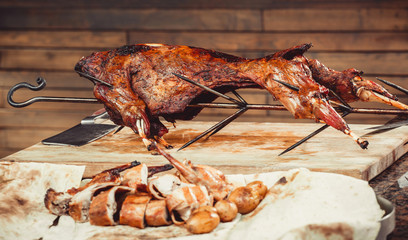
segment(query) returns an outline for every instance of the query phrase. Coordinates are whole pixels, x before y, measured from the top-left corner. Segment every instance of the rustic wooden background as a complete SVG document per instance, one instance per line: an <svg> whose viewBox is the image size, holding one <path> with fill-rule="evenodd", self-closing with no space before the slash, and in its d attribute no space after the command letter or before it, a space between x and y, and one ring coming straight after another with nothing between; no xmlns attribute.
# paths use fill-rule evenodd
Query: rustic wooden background
<svg viewBox="0 0 408 240"><path fill-rule="evenodd" d="M381 1L353 0L342 1L300 0L273 1L265 0L200 0L190 1L128 0L124 1L102 0L83 1L79 0L33 0L5 1L0 2L0 157L6 156L76 124L84 117L99 109L102 105L58 103L38 103L22 109L13 108L7 104L6 97L9 88L19 82L28 82L34 84L37 77L42 76L47 80L47 88L40 92L20 91L15 94L15 99L19 101L38 95L82 97L92 97L92 83L74 74L73 67L80 58L94 51L110 49L127 44L153 42L157 43L180 44L210 48L245 57L260 57L298 44L311 42L314 46L306 56L319 59L329 67L339 70L354 67L364 71L367 78L382 77L408 88L408 1L402 0ZM286 112L269 112L253 110L244 114L239 121L264 121L287 122L296 121ZM241 92L250 103L272 103L272 99L266 91L247 90ZM348 123L382 123L391 117L367 115L354 115L347 117ZM228 115L229 111L205 110L196 120L219 120ZM365 103L357 106L379 106ZM400 96L402 101L408 102L406 97Z"/></svg>

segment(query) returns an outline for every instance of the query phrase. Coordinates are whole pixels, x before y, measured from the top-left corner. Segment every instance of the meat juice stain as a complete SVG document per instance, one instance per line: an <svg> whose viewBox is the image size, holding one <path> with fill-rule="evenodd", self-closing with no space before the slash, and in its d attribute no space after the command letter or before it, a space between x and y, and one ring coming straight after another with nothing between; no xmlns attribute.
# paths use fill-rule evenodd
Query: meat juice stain
<svg viewBox="0 0 408 240"><path fill-rule="evenodd" d="M259 212L263 210L266 205L261 205L262 201L261 202L257 207L257 208L252 211L252 212L248 214L248 217L242 219L245 221L247 221L251 219L252 218L256 217L256 216Z"/></svg>
<svg viewBox="0 0 408 240"><path fill-rule="evenodd" d="M9 217L21 216L25 216L26 215L32 210L32 206L30 206L29 201L15 194L14 194L6 197L7 198L2 199L2 202L6 204L4 205L0 205L0 214L1 218L6 219Z"/></svg>
<svg viewBox="0 0 408 240"><path fill-rule="evenodd" d="M122 137L126 135L122 135L120 139L115 138L117 137L108 136L100 139L89 144L91 146L97 148L97 150L101 152L105 152L110 153L108 152L130 153L139 153L143 151L147 151L146 148L141 140L137 135L133 134L129 136L127 134L125 139Z"/></svg>
<svg viewBox="0 0 408 240"><path fill-rule="evenodd" d="M254 149L264 151L283 150L290 146L301 138L287 132L283 134L278 132L262 131L246 131L239 135L235 134L222 133L220 132L208 138L206 136L189 146L189 149L194 149L198 144L200 147L207 148L224 149L227 151L234 153L246 152L249 149ZM129 134L123 134L109 135L90 144L97 147L100 147L99 151L104 152L133 153L137 153L144 154L148 152L140 137L136 134L129 132ZM203 131L191 128L185 129L174 129L170 128L168 134L164 135L164 139L175 148L180 147L200 134Z"/></svg>
<svg viewBox="0 0 408 240"><path fill-rule="evenodd" d="M93 142L88 144L98 148L98 151L104 152L131 153L142 153L140 154L148 153L147 149L139 135L132 133L127 134L122 134L112 135L112 134ZM192 129L184 129L182 130L177 130L165 135L164 137L166 141L174 147L181 146L186 142L198 135L199 131Z"/></svg>
<svg viewBox="0 0 408 240"><path fill-rule="evenodd" d="M135 137L133 141L134 142L124 142L106 143L102 143L94 144L94 146L98 147L98 151L102 152L111 153L109 152L126 153L144 153L148 152L147 148L145 146L141 140L141 139L136 136Z"/></svg>
<svg viewBox="0 0 408 240"><path fill-rule="evenodd" d="M285 136L284 140L281 139L281 137L277 137L272 133L267 133L260 135L252 135L245 133L241 135L228 135L220 134L212 136L206 141L201 143L203 147L217 147L225 145L225 147L228 147L230 142L233 145L240 144L238 145L242 146L241 150L235 150L238 151L246 151L249 149L255 149L268 151L272 150L285 149L297 141L297 137Z"/></svg>

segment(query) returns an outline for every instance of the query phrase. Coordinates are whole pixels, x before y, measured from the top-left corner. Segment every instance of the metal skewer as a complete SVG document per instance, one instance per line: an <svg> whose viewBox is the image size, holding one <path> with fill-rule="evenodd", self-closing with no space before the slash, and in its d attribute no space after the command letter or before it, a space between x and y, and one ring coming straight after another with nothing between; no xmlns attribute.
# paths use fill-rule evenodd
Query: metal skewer
<svg viewBox="0 0 408 240"><path fill-rule="evenodd" d="M202 88L218 96L235 103L239 105L240 106L244 105L243 103L237 100L219 92L201 84L197 82L193 81L188 78L183 76L176 73L174 73L172 74L176 76L179 78L192 84Z"/></svg>
<svg viewBox="0 0 408 240"><path fill-rule="evenodd" d="M239 99L239 102L240 100L243 104L248 105L248 104L243 97L234 90L230 91Z"/></svg>
<svg viewBox="0 0 408 240"><path fill-rule="evenodd" d="M230 121L226 122L222 125L213 131L208 137L210 137L215 134L221 130L230 123L237 118L246 111L249 109L246 106L248 105L246 101L234 90L232 92L239 100L245 104L245 107L241 108L242 112L239 112L239 114L236 114L235 117L231 118Z"/></svg>
<svg viewBox="0 0 408 240"><path fill-rule="evenodd" d="M408 124L407 115L398 114L397 116L388 122L380 126L368 128L366 129L376 130L372 133L378 133L389 130L397 128ZM400 86L385 80L377 77L377 80L381 81L381 82L398 90L402 92L407 95L408 95L408 90Z"/></svg>
<svg viewBox="0 0 408 240"><path fill-rule="evenodd" d="M234 103L233 105L238 108L240 108L239 110L230 116L219 122L213 126L197 136L193 139L189 141L177 150L178 151L179 151L187 147L193 143L199 140L208 134L211 134L207 137L209 137L213 135L218 132L230 123L236 119L246 111L248 110L247 105L248 105L246 101L235 91L233 89L233 94L240 100L237 100L228 96L218 92L218 91L211 89L197 82L191 80L186 77L180 75L175 73L173 73L173 74L181 79L200 87L214 94L230 101Z"/></svg>
<svg viewBox="0 0 408 240"><path fill-rule="evenodd" d="M232 115L219 122L213 126L197 136L193 139L188 142L178 149L177 151L179 151L189 146L195 142L199 140L208 134L215 130L221 126L224 127L238 117L248 109L246 108L245 107L240 109Z"/></svg>
<svg viewBox="0 0 408 240"><path fill-rule="evenodd" d="M92 76L82 72L76 71L78 74L90 80L95 83L96 82L100 83L109 87L113 87L113 85L111 84L96 78Z"/></svg>
<svg viewBox="0 0 408 240"><path fill-rule="evenodd" d="M406 94L407 96L408 94L408 90L402 87L390 82L383 79L381 79L377 77L376 79L382 82L387 85L392 87Z"/></svg>
<svg viewBox="0 0 408 240"><path fill-rule="evenodd" d="M290 89L298 92L300 89L298 87L288 83L275 79L271 79L285 86Z"/></svg>
<svg viewBox="0 0 408 240"><path fill-rule="evenodd" d="M174 73L173 74L183 80L187 81L231 102L233 103L198 103L193 105L189 105L186 107L211 108L240 109L238 111L216 124L181 147L178 151L183 149L207 135L212 136L241 115L246 111L250 109L263 110L287 110L284 106L280 105L258 104L248 104L237 92L233 91L231 92L240 100L237 100L178 74ZM92 98L55 97L45 97L41 96L32 98L23 102L15 102L12 97L15 91L21 88L27 88L34 91L38 91L44 88L46 84L45 78L38 78L37 81L38 86L34 86L26 82L20 83L12 87L9 91L7 97L8 102L11 106L20 108L30 105L36 102L61 102L84 103L99 103L98 99ZM408 110L391 109L353 108L346 102L336 94L333 92L332 93L341 103L332 102L337 105L336 110L344 112L343 117L351 113L368 114L380 114L403 115L408 115ZM326 124L290 147L280 154L281 155L293 149L330 126ZM95 81L110 87L112 87L111 84L95 78L84 73L78 72L81 75L91 80L95 83ZM408 95L408 90L405 89L387 81L380 79L379 80L403 92ZM299 91L299 88L288 83L273 79L274 80L295 91Z"/></svg>
<svg viewBox="0 0 408 240"><path fill-rule="evenodd" d="M332 102L339 107L335 107L336 110L341 111L350 111L350 113L367 114L373 114L394 115L402 114L404 115L408 115L408 110L394 109L389 109L367 108L356 108L348 109L342 105ZM190 105L186 107L201 108L211 108L232 109L237 109L242 108L235 104L227 103L199 103ZM281 105L265 104L249 104L245 106L250 110L265 110L280 111L284 111L288 110L283 106Z"/></svg>
<svg viewBox="0 0 408 240"><path fill-rule="evenodd" d="M42 90L46 85L46 80L40 77L35 81L37 82L38 86L35 86L30 84L26 82L24 82L17 84L10 89L7 96L7 100L10 105L14 107L19 108L25 107L32 104L36 102L61 102L84 103L99 103L98 99L92 98L84 98L62 97L47 97L41 96L32 98L23 102L17 102L13 100L13 95L15 91L21 88L27 88L33 91L37 91Z"/></svg>
<svg viewBox="0 0 408 240"><path fill-rule="evenodd" d="M21 88L27 88L34 91L38 91L44 88L46 83L45 79L41 78L37 79L38 86L33 86L32 84L24 82L17 84L10 89L7 96L8 103L12 106L18 108L25 107L37 102L60 102L83 103L101 103L95 98L86 98L64 97L40 96L29 99L22 102L18 102L14 101L13 96L14 92ZM408 110L392 109L364 108L352 108L349 113L368 114L380 114L397 115L399 114L408 115ZM237 104L233 103L198 103L194 104L188 105L188 107L199 108L212 108L235 109L239 109L243 107ZM270 104L248 104L244 106L250 110L259 110L286 111L286 108L284 106L277 104L276 105ZM341 107L341 105L337 104L339 106L338 110L344 110L344 107Z"/></svg>
<svg viewBox="0 0 408 240"><path fill-rule="evenodd" d="M326 124L321 127L308 135L294 144L289 147L279 154L278 156L280 156L294 149L305 142L319 133L323 131L329 127L331 125ZM350 112L346 112L341 116L343 117L347 116L349 113Z"/></svg>

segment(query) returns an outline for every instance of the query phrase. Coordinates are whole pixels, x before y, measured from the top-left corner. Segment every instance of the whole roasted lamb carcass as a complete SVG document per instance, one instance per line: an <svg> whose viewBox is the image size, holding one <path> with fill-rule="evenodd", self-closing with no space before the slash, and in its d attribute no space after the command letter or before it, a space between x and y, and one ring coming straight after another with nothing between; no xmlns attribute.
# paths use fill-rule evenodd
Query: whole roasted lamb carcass
<svg viewBox="0 0 408 240"><path fill-rule="evenodd" d="M394 96L379 85L367 80L363 80L360 72L354 69L350 69L340 72L328 68L315 59L310 60L302 55L310 48L312 44L305 44L293 47L262 58L254 59L242 58L211 50L185 46L175 46L159 44L139 44L122 47L111 51L97 52L80 60L75 67L76 71L111 85L95 82L94 94L104 105L111 118L116 124L127 126L140 135L148 149L152 141L156 141L168 148L172 147L162 137L169 131L159 120L159 116L170 122L174 123L176 119L188 120L193 119L203 108L188 108L190 104L213 102L218 97L199 87L180 79L176 75L183 76L219 92L225 93L240 88L265 88L278 100L297 118L308 118L324 122L350 136L363 148L367 147L368 142L355 135L344 120L329 103L329 90L340 96L346 101L380 101L402 108L407 109L405 105L399 103ZM297 89L287 87L281 82L289 84Z"/></svg>

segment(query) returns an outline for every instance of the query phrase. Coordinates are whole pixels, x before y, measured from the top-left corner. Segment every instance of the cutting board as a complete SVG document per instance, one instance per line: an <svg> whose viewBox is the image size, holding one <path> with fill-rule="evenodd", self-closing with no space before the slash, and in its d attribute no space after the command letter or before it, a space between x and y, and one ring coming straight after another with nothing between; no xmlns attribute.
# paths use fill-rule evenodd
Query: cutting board
<svg viewBox="0 0 408 240"><path fill-rule="evenodd" d="M369 142L368 149L363 150L349 137L339 131L329 128L288 153L278 156L282 151L320 127L322 124L294 123L268 123L236 122L229 125L221 131L207 139L203 139L183 150L177 151L182 145L215 124L210 122L180 121L176 128L170 127L165 139L176 148L167 151L179 160L189 160L196 164L206 164L218 168L228 174L246 174L285 170L302 167L315 171L331 172L343 174L366 180L372 179L408 151L408 127L402 127L379 134L373 134L367 128L374 125L350 125L351 129L359 136L364 136ZM2 159L4 161L28 161L86 165L85 177L90 177L103 170L136 160L151 165L162 165L168 163L166 159L159 155L153 155L147 151L139 137L132 132L128 127L116 134L110 134L101 139L81 147L65 146L50 146L39 143Z"/></svg>

